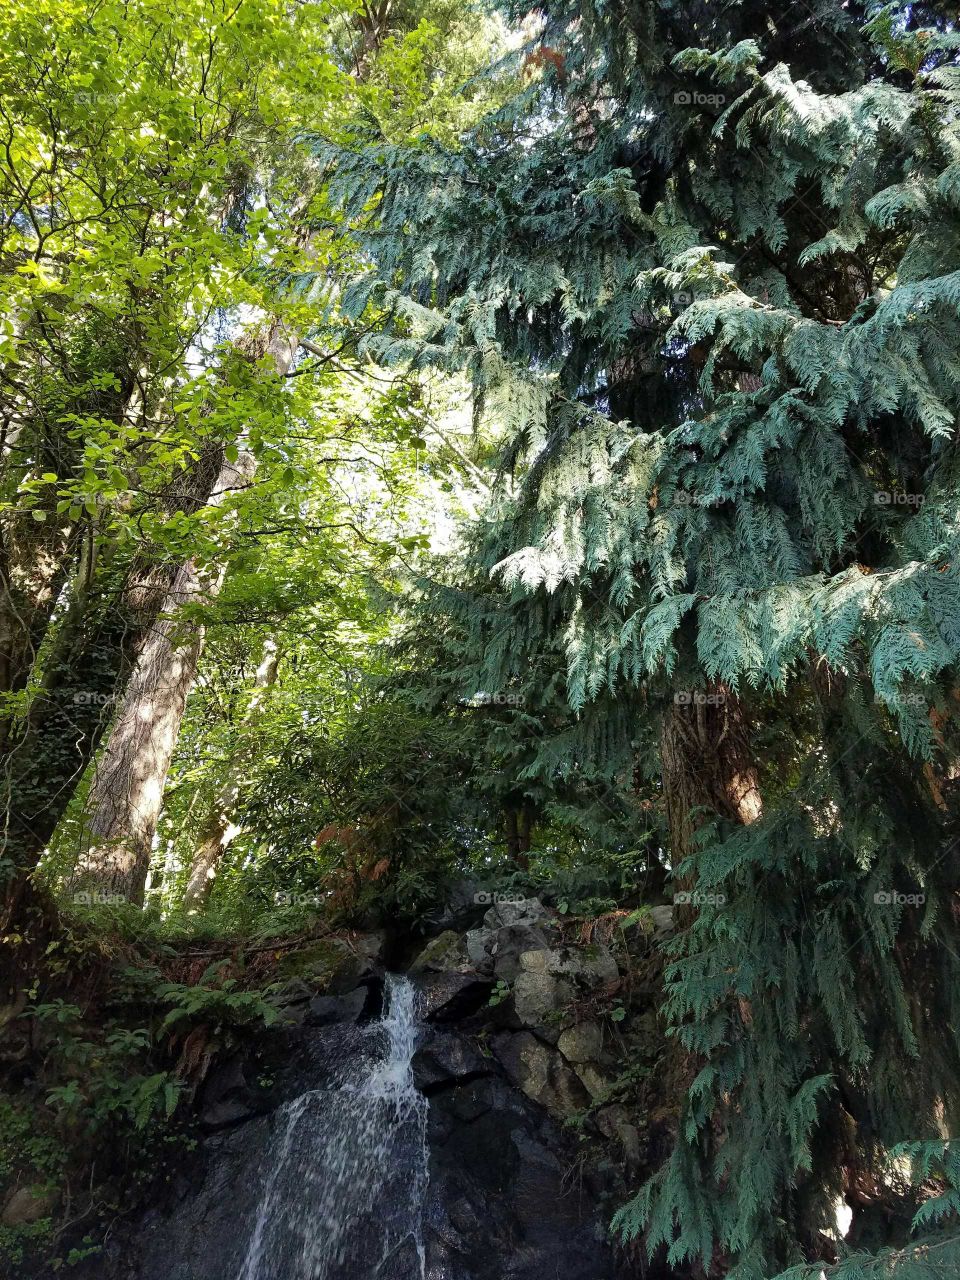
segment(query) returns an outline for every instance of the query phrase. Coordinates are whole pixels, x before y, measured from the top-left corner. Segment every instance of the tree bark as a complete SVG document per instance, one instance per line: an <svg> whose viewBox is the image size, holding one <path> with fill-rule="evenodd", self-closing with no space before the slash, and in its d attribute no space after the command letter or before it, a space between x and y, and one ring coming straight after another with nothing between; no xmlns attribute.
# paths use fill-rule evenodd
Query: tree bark
<svg viewBox="0 0 960 1280"><path fill-rule="evenodd" d="M694 851L695 831L714 815L748 826L763 814L757 769L750 747L747 724L741 701L721 684L704 690L677 694L664 717L661 738L661 761L664 797L670 840L671 863L674 869Z"/></svg>
<svg viewBox="0 0 960 1280"><path fill-rule="evenodd" d="M5 794L4 849L6 869L0 921L6 928L14 917L26 885L103 733L116 690L130 673L139 625L122 584L112 574L102 573L96 582L78 590L57 627L54 642L44 658L43 683L33 696L27 715L9 736L3 767L3 787Z"/></svg>
<svg viewBox="0 0 960 1280"><path fill-rule="evenodd" d="M147 634L96 770L86 809L85 835L90 846L81 854L71 882L74 894L119 897L141 906L166 781L188 696L194 684L204 639L203 624L182 618L183 606L217 594L223 579L222 569L204 578L191 560L180 568L158 618ZM236 465L225 461L210 501L213 506L253 473L253 457L244 454Z"/></svg>

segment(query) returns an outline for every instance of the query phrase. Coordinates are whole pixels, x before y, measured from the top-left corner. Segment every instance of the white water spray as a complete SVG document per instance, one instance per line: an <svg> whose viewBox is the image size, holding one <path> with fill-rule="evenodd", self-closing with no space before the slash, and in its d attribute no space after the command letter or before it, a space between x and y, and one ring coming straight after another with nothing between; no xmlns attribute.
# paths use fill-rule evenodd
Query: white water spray
<svg viewBox="0 0 960 1280"><path fill-rule="evenodd" d="M348 1062L337 1088L307 1092L282 1109L283 1131L267 1177L247 1250L236 1280L426 1280L422 1217L428 1179L427 1102L413 1085L412 1060L417 1041L416 994L408 979L392 976L387 979L385 1014L368 1032L371 1049Z"/></svg>

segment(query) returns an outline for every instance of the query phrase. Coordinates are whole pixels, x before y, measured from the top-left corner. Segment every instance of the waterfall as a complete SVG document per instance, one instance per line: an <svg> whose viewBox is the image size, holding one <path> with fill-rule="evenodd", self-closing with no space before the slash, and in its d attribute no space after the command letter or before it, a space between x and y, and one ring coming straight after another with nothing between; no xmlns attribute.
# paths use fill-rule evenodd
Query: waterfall
<svg viewBox="0 0 960 1280"><path fill-rule="evenodd" d="M304 1093L277 1112L281 1135L265 1172L263 1190L247 1250L235 1280L425 1280L426 1270L421 1221L428 1176L426 1131L427 1103L413 1083L412 1060L417 1040L416 993L408 978L390 975L387 980L385 1009L382 1019L364 1030L364 1050L344 1064L335 1086Z"/></svg>

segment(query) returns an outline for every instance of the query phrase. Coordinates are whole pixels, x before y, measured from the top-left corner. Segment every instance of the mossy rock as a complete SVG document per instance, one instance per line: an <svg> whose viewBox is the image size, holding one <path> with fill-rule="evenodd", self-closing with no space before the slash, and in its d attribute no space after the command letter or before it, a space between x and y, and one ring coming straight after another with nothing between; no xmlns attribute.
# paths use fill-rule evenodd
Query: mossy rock
<svg viewBox="0 0 960 1280"><path fill-rule="evenodd" d="M444 973L457 971L463 967L467 960L464 942L460 934L453 930L447 930L430 940L410 966L410 972L417 973L428 971Z"/></svg>
<svg viewBox="0 0 960 1280"><path fill-rule="evenodd" d="M279 976L283 979L291 979L298 978L315 987L326 987L344 957L343 949L332 940L325 939L307 944L303 948L290 951L280 962L278 968Z"/></svg>

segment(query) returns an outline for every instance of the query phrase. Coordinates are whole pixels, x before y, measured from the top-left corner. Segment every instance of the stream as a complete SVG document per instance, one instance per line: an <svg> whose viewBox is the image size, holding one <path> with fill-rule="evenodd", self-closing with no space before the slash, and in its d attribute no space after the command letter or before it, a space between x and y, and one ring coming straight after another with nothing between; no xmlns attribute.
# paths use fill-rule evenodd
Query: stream
<svg viewBox="0 0 960 1280"><path fill-rule="evenodd" d="M362 1275L374 1280L427 1280L422 1217L428 1182L427 1101L414 1085L412 1063L418 1037L415 989L406 977L390 975L387 979L383 1017L365 1028L362 1051L348 1060L335 1087L307 1092L285 1105L277 1115L280 1138L264 1185L245 1258L235 1280L344 1280Z"/></svg>

